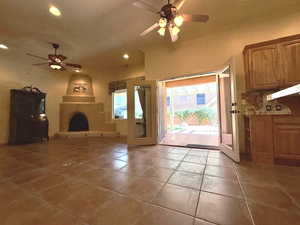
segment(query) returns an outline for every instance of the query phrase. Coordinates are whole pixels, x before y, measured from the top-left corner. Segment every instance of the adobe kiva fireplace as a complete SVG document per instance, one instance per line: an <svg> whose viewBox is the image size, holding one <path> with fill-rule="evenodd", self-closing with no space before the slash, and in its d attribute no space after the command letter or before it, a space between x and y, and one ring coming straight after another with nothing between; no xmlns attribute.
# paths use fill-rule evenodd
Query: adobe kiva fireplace
<svg viewBox="0 0 300 225"><path fill-rule="evenodd" d="M85 74L75 74L71 76L68 86L66 96L63 96L63 103L60 104L60 131L56 136L63 137L71 137L94 136L116 136L120 135L116 131L115 124L105 122L104 108L103 103L96 103L95 100L92 81L91 77Z"/></svg>

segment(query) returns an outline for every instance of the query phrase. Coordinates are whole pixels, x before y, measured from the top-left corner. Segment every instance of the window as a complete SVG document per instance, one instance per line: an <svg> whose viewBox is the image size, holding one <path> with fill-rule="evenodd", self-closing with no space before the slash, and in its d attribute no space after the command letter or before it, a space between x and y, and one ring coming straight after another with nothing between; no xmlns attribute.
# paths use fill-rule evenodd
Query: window
<svg viewBox="0 0 300 225"><path fill-rule="evenodd" d="M205 99L205 94L198 94L197 93L196 98L197 105L202 105L206 104Z"/></svg>
<svg viewBox="0 0 300 225"><path fill-rule="evenodd" d="M127 119L127 90L120 90L113 93L113 118L116 119Z"/></svg>

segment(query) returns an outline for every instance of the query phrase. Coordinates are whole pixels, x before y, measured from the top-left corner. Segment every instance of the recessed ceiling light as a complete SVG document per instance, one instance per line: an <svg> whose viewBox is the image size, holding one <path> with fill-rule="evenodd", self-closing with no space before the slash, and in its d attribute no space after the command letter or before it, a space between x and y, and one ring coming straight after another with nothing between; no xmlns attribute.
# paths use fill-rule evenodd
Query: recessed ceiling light
<svg viewBox="0 0 300 225"><path fill-rule="evenodd" d="M8 48L6 45L2 44L0 44L0 49L2 49L7 50Z"/></svg>
<svg viewBox="0 0 300 225"><path fill-rule="evenodd" d="M51 14L58 17L61 16L61 12L60 11L57 7L53 6L50 6L49 11Z"/></svg>
<svg viewBox="0 0 300 225"><path fill-rule="evenodd" d="M123 57L124 59L128 60L129 59L129 55L128 54L124 54Z"/></svg>
<svg viewBox="0 0 300 225"><path fill-rule="evenodd" d="M80 73L81 71L81 69L75 69L73 70L77 73Z"/></svg>

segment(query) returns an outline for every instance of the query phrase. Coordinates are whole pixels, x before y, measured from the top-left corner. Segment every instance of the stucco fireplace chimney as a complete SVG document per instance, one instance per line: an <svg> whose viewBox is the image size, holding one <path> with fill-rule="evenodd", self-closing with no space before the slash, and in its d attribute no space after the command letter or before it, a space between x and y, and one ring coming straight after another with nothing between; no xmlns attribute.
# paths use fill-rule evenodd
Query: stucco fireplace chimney
<svg viewBox="0 0 300 225"><path fill-rule="evenodd" d="M106 135L113 136L118 136L115 125L114 123L105 123L104 107L103 103L96 103L94 94L92 78L86 74L74 74L70 78L65 96L62 97L63 101L60 105L60 131L57 136L70 137L79 136L102 136ZM87 131L70 131L70 124L73 117L78 114L82 114L87 119L89 130Z"/></svg>

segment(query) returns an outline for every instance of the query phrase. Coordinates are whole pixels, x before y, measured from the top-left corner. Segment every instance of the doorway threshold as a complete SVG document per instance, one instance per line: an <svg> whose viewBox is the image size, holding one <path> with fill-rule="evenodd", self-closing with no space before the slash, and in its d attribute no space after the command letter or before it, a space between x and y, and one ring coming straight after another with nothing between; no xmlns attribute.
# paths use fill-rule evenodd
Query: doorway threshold
<svg viewBox="0 0 300 225"><path fill-rule="evenodd" d="M186 146L186 147L191 148L203 149L214 150L220 150L218 146L213 146L203 145L193 144L189 144L187 145Z"/></svg>
<svg viewBox="0 0 300 225"><path fill-rule="evenodd" d="M174 147L189 148L201 149L214 150L220 150L218 146L214 146L202 145L192 144L182 145L178 145L164 144L160 144L158 145L169 146Z"/></svg>

